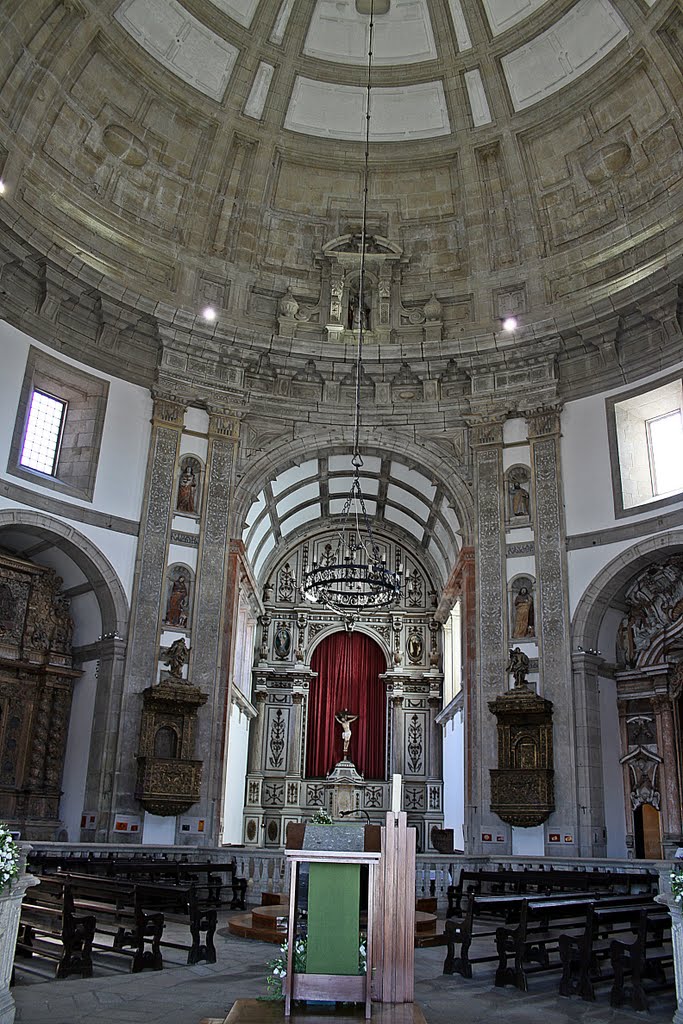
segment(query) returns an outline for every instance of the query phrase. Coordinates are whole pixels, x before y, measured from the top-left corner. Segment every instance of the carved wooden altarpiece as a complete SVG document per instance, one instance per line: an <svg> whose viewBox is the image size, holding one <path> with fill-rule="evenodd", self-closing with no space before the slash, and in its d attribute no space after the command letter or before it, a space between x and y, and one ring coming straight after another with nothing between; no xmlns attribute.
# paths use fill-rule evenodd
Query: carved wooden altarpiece
<svg viewBox="0 0 683 1024"><path fill-rule="evenodd" d="M145 810L152 814L166 816L184 813L199 800L202 774L203 761L194 758L197 715L199 708L207 702L208 695L183 679L180 674L181 669L172 665L171 670L159 683L143 691L143 707L140 734L136 796Z"/></svg>
<svg viewBox="0 0 683 1024"><path fill-rule="evenodd" d="M491 769L491 809L504 821L517 827L532 827L542 824L554 810L554 788L552 724L553 704L535 693L526 683L515 687L489 703L489 709L498 719L498 769Z"/></svg>
<svg viewBox="0 0 683 1024"><path fill-rule="evenodd" d="M62 579L51 569L0 552L0 818L21 832L23 839L55 840L60 833L59 803L74 679L82 674L72 668L72 639L73 625L69 612L69 599L61 593Z"/></svg>

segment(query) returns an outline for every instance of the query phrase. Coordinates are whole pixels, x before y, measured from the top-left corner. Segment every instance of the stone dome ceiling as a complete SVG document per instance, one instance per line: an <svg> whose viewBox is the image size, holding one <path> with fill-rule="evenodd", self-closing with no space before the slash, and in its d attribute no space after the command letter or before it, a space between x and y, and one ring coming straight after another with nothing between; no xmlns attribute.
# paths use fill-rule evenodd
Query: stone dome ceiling
<svg viewBox="0 0 683 1024"><path fill-rule="evenodd" d="M310 358L326 371L345 362L351 338L327 329L335 264L326 248L335 240L352 239L360 224L367 37L367 0L6 0L0 7L0 172L7 189L0 203L3 240L0 286L4 315L41 338L49 320L52 343L139 380L151 381L160 343L234 364L238 344L246 375L266 359L299 375ZM368 233L395 262L374 284L387 295L386 329L368 337L368 362L389 363L381 378L389 386L406 369L434 382L456 372L506 374L518 360L556 366L566 394L652 369L665 346L669 362L681 356L680 330L683 14L674 0L383 0L375 20ZM501 334L500 319L509 312L519 315L521 328L510 337ZM295 309L285 330L279 320L288 293ZM201 321L200 310L209 303L218 313L213 327Z"/></svg>

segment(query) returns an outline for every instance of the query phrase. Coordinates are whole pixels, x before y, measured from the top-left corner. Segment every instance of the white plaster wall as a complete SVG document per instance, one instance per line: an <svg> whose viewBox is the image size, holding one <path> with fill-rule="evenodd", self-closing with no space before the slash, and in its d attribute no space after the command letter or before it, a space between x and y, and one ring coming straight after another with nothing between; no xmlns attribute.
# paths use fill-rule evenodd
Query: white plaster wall
<svg viewBox="0 0 683 1024"><path fill-rule="evenodd" d="M68 834L68 842L80 842L81 815L83 811L91 728L97 684L97 662L93 661L83 665L83 675L74 682L73 694L62 785L63 793L60 803L60 817Z"/></svg>
<svg viewBox="0 0 683 1024"><path fill-rule="evenodd" d="M228 844L241 844L243 840L243 826L244 792L247 762L249 727L249 718L233 703L229 728L229 741L226 760L222 842Z"/></svg>
<svg viewBox="0 0 683 1024"><path fill-rule="evenodd" d="M607 856L611 858L625 857L627 854L625 840L625 816L623 798L623 772L619 760L620 743L618 714L616 696L616 684L614 680L600 677L599 686L603 772L603 787L605 795L605 817L607 832Z"/></svg>
<svg viewBox="0 0 683 1024"><path fill-rule="evenodd" d="M23 488L34 491L42 497L135 521L139 520L143 494L150 430L152 403L149 391L94 370L89 366L56 353L5 322L0 321L0 358L3 371L0 377L0 477ZM92 502L65 495L8 473L7 464L28 353L31 344L69 365L78 367L109 382L109 391L94 493ZM134 535L120 533L105 526L95 526L64 516L55 516L87 537L111 563L129 597L132 591L137 539ZM28 504L4 498L0 504L1 508L31 508Z"/></svg>
<svg viewBox="0 0 683 1024"><path fill-rule="evenodd" d="M443 729L444 817L444 827L454 829L454 849L464 849L463 827L464 823L464 716L462 711L458 711L445 725Z"/></svg>

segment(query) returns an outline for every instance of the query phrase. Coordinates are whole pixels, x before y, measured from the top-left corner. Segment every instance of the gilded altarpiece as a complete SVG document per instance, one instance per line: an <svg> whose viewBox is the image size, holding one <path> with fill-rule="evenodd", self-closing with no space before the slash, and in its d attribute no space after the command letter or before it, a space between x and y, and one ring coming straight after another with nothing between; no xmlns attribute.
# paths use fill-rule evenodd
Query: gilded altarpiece
<svg viewBox="0 0 683 1024"><path fill-rule="evenodd" d="M60 832L59 803L74 679L82 674L72 668L72 641L73 625L69 610L69 599L62 592L62 579L53 571L0 553L0 818L22 833L22 839L56 840Z"/></svg>

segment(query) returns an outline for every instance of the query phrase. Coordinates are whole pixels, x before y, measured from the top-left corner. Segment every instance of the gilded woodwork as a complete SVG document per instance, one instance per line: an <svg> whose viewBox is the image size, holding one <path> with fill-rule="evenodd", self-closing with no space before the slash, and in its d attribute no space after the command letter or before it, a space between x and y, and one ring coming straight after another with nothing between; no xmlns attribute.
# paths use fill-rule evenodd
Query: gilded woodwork
<svg viewBox="0 0 683 1024"><path fill-rule="evenodd" d="M555 808L554 797L553 744L552 724L553 704L522 684L489 702L488 706L497 719L498 751L498 769L490 769L491 781L491 810L511 826L532 827L542 824Z"/></svg>

